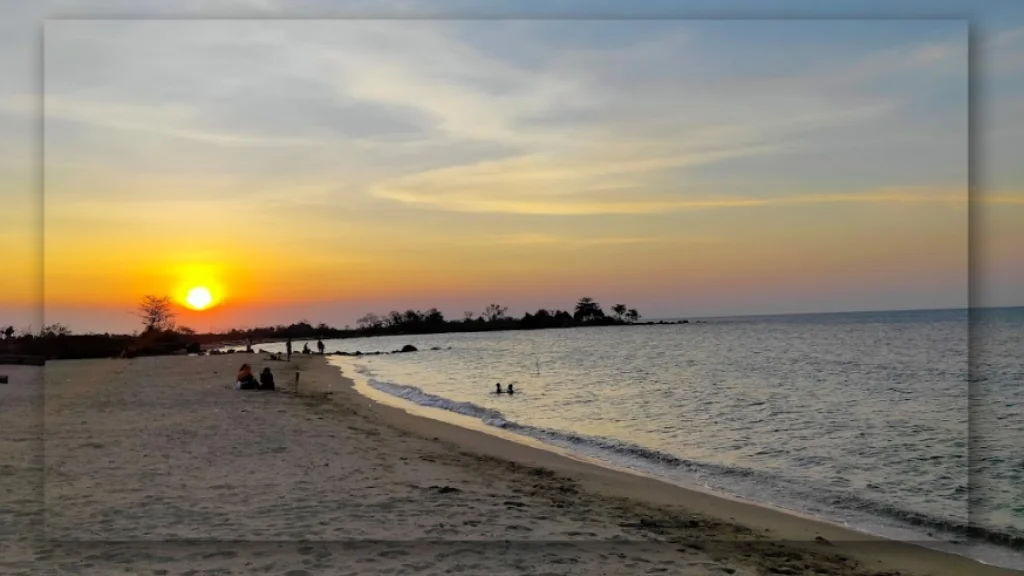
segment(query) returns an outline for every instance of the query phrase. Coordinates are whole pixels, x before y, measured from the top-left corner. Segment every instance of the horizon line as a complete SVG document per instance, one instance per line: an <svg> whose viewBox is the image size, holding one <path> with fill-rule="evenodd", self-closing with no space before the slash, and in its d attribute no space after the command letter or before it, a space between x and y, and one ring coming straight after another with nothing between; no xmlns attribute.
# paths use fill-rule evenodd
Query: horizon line
<svg viewBox="0 0 1024 576"><path fill-rule="evenodd" d="M835 311L800 312L758 313L727 315L702 315L653 317L643 318L638 324L686 320L728 320L733 319L787 317L798 316L849 315L881 313L943 312L953 312L964 311L969 313L973 310L996 310L1024 308L1024 304L1003 306L976 306L941 308L911 308ZM303 318L287 324L278 324L263 326L256 325L252 328L266 328L295 325L304 320L312 324L311 320ZM213 331L205 332L196 331L197 334L222 334L237 330L244 330L240 327L224 328L218 332ZM75 335L104 334L119 334L114 332L77 331ZM329 328L344 331L344 327L332 326L324 322ZM458 322L462 320L452 318L445 321L449 322ZM54 322L50 324L64 324L60 322ZM527 310L524 315L533 312ZM70 329L74 327L68 325L64 325ZM352 332L359 328L350 328ZM520 317L510 317L515 320ZM45 323L40 328L46 327ZM548 312L561 310L557 309Z"/></svg>
<svg viewBox="0 0 1024 576"><path fill-rule="evenodd" d="M983 306L952 307L940 308L905 308L862 310L832 311L802 312L760 313L754 313L730 315L716 315L664 317L651 318L646 321L696 319L726 319L760 317L797 316L850 314L863 314L893 312L943 312L981 310L990 310L1024 308L1024 303L1015 305Z"/></svg>

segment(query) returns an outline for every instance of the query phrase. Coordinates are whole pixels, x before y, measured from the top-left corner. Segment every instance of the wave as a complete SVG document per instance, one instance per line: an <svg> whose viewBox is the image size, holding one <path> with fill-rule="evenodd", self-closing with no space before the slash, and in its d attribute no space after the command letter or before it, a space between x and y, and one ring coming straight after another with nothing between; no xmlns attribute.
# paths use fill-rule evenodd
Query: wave
<svg viewBox="0 0 1024 576"><path fill-rule="evenodd" d="M510 420L502 412L465 401L458 401L428 393L417 387L379 380L373 377L370 370L360 366L356 370L366 376L369 386L381 392L419 405L443 410L478 419L486 425L515 433L590 456L604 457L613 456L624 457L642 465L653 466L659 472L687 476L706 487L746 498L744 491L762 498L769 493L795 503L816 503L826 510L856 512L875 518L896 521L902 526L927 531L931 538L944 538L955 543L973 539L1024 551L1024 533L1010 534L953 518L943 518L901 508L896 504L846 492L839 492L817 487L794 487L791 482L767 472L692 460L634 444L604 437L579 434L567 431L521 424ZM712 487L710 481L722 485ZM964 510L966 516L967 504L965 499Z"/></svg>

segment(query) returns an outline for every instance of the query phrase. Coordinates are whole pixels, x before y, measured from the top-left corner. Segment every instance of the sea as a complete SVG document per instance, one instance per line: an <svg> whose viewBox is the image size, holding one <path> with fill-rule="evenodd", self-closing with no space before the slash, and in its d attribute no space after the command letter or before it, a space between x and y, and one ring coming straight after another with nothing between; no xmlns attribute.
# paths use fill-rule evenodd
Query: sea
<svg viewBox="0 0 1024 576"><path fill-rule="evenodd" d="M327 352L391 352L411 343L419 352L356 357L331 356L331 361L394 405L426 409L436 418L471 419L481 427L681 485L807 515L853 529L967 555L988 563L1024 570L1024 307L959 310L936 310L707 318L683 324L644 325L325 340ZM494 394L496 383L515 385L515 396ZM265 344L258 347L277 352L281 344Z"/></svg>

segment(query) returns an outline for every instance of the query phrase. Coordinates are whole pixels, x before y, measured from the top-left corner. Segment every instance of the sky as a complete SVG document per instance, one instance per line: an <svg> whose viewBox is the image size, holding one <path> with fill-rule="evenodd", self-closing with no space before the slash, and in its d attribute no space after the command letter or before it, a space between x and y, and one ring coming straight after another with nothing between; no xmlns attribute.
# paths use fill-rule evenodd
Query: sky
<svg viewBox="0 0 1024 576"><path fill-rule="evenodd" d="M107 2L5 4L0 43L14 55L0 67L0 187L0 238L10 249L0 293L0 324L66 323L75 331L131 331L140 325L130 312L144 294L166 294L181 302L189 287L208 286L218 305L200 313L181 307L179 322L199 330L308 320L342 326L369 312L437 307L453 318L498 301L516 314L542 307L569 309L581 295L637 308L647 317L958 307L973 305L1024 305L1024 175L1013 157L1024 139L1024 16L1012 3L836 3L829 12L802 2L716 2L655 2L627 11L618 3L298 2L248 1L174 4ZM542 15L673 15L692 19L530 19Z"/></svg>

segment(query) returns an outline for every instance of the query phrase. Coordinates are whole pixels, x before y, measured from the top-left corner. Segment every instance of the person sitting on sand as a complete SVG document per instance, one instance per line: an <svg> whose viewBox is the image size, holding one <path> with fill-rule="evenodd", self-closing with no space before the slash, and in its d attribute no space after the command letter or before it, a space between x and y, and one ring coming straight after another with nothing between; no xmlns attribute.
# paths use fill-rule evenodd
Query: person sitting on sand
<svg viewBox="0 0 1024 576"><path fill-rule="evenodd" d="M271 391L275 390L274 378L270 368L266 366L261 372L258 390Z"/></svg>
<svg viewBox="0 0 1024 576"><path fill-rule="evenodd" d="M251 367L246 363L241 366L238 373L238 377L236 385L236 389L243 390L248 390L257 389L258 383L252 374Z"/></svg>
<svg viewBox="0 0 1024 576"><path fill-rule="evenodd" d="M502 394L503 392L500 382L498 383L496 383L496 394Z"/></svg>
<svg viewBox="0 0 1024 576"><path fill-rule="evenodd" d="M302 352L303 355L307 355L311 354L311 350L308 345L308 343L305 343Z"/></svg>

